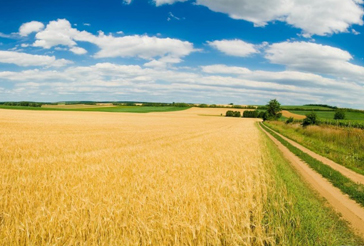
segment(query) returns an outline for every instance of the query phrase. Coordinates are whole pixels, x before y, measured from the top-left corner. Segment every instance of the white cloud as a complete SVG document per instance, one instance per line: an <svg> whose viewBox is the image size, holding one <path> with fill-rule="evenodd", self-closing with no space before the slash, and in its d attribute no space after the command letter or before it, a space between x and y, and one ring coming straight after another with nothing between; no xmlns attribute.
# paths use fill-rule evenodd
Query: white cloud
<svg viewBox="0 0 364 246"><path fill-rule="evenodd" d="M351 32L355 35L357 35L362 34L354 29L351 29Z"/></svg>
<svg viewBox="0 0 364 246"><path fill-rule="evenodd" d="M71 38L78 34L77 30L71 27L71 25L66 19L60 19L56 21L51 21L46 27L46 29L36 34L36 40L32 46L48 49L55 46L62 45L71 47L76 45L76 42Z"/></svg>
<svg viewBox="0 0 364 246"><path fill-rule="evenodd" d="M1 32L0 33L0 37L3 38L13 38L13 35L5 34Z"/></svg>
<svg viewBox="0 0 364 246"><path fill-rule="evenodd" d="M192 43L176 39L166 38L161 38L145 36L139 36L139 35L119 37L101 35L88 40L101 48L101 49L95 56L96 58L113 57L139 57L145 59L151 59L155 57L163 57L168 55L172 57L183 57L189 54L194 51Z"/></svg>
<svg viewBox="0 0 364 246"><path fill-rule="evenodd" d="M294 85L303 88L312 87L310 88L316 87L321 88L328 87L331 89L335 88L346 89L349 85L352 89L359 90L363 90L362 87L353 83L338 81L334 79L325 78L319 75L311 73L306 72L292 71L286 71L276 72L257 70L253 71L248 69L244 67L228 66L220 64L215 65L205 66L201 67L203 72L211 74L221 74L221 75L238 77L238 78L252 81L267 82L275 83L283 85Z"/></svg>
<svg viewBox="0 0 364 246"><path fill-rule="evenodd" d="M226 54L231 56L246 57L250 55L255 53L259 53L259 50L252 44L244 42L245 41L234 39L236 40L225 40L209 42L208 43L210 46Z"/></svg>
<svg viewBox="0 0 364 246"><path fill-rule="evenodd" d="M166 4L170 4L170 5L175 3L178 2L184 2L189 0L153 0L153 2L154 2L156 6L160 6ZM134 0L123 0L123 3L128 5Z"/></svg>
<svg viewBox="0 0 364 246"><path fill-rule="evenodd" d="M77 95L90 93L90 100L97 100L98 96L103 95L103 100L109 100L116 95L127 95L132 100L152 100L174 101L180 98L180 101L203 102L219 103L228 100L236 99L242 103L264 103L272 98L277 98L284 103L310 103L314 102L327 103L331 98L335 98L335 103L341 103L345 105L355 102L360 106L364 106L361 99L364 92L364 88L354 83L333 79L329 79L315 74L290 71L277 72L259 71L254 71L241 67L230 67L218 64L201 68L211 73L207 75L196 72L183 72L176 70L161 70L153 68L145 68L135 65L120 65L108 63L99 63L91 66L79 67L70 67L62 71L54 71L28 70L20 72L0 72L0 81L10 81L14 83L17 91L15 95L20 95L19 88L26 92L35 87L33 94L39 96L40 91L53 95L52 100L58 100L53 97L65 94ZM217 74L212 74L215 67L219 69ZM346 93L342 93L344 89Z"/></svg>
<svg viewBox="0 0 364 246"><path fill-rule="evenodd" d="M53 56L35 55L24 53L12 51L0 51L0 62L3 63L15 64L19 66L25 66L23 67L34 66L59 67L61 67L72 63L71 61L63 59L57 59Z"/></svg>
<svg viewBox="0 0 364 246"><path fill-rule="evenodd" d="M307 42L284 42L273 44L266 50L266 57L271 63L285 65L289 70L303 71L320 74L324 74L338 77L344 79L358 79L359 82L363 83L362 79L364 75L364 67L353 64L349 62L352 58L349 52L330 46Z"/></svg>
<svg viewBox="0 0 364 246"><path fill-rule="evenodd" d="M166 4L173 4L177 2L184 2L188 0L152 0L155 2L156 6L160 6Z"/></svg>
<svg viewBox="0 0 364 246"><path fill-rule="evenodd" d="M181 59L177 57L170 56L166 56L164 57L163 57L158 60L153 59L153 60L149 62L144 64L145 67L150 67L162 69L166 68L170 64L176 64L181 62Z"/></svg>
<svg viewBox="0 0 364 246"><path fill-rule="evenodd" d="M249 0L197 0L197 4L206 6L214 11L228 14L231 18L238 19L242 19L248 21L253 22L255 26L265 26L269 22L278 20L283 21L295 27L302 29L305 36L309 36L313 34L324 35L342 32L346 32L350 26L354 24L363 25L363 8L359 5L364 3L362 0L277 0L257 0L253 1Z"/></svg>
<svg viewBox="0 0 364 246"><path fill-rule="evenodd" d="M32 21L27 23L22 24L20 28L19 29L19 34L22 36L28 36L30 33L37 32L41 31L44 27L44 24L40 22L36 21Z"/></svg>
<svg viewBox="0 0 364 246"><path fill-rule="evenodd" d="M118 37L111 35L105 35L101 30L97 36L85 31L80 31L72 27L68 21L64 19L60 19L56 21L52 21L47 25L46 29L36 34L37 39L32 46L41 47L48 49L60 45L68 46L72 52L76 51L81 52L76 46L78 41L88 42L97 45L101 50L95 54L94 58L123 57L137 57L151 61L157 59L161 62L168 62L173 63L177 60L181 61L181 58L188 55L194 51L193 44L189 42L176 39L152 37L144 35L142 36L138 35Z"/></svg>
<svg viewBox="0 0 364 246"><path fill-rule="evenodd" d="M252 72L248 69L243 67L229 66L227 66L223 64L218 64L214 65L204 66L201 67L203 72L207 73L216 74L228 74L237 75L248 74Z"/></svg>
<svg viewBox="0 0 364 246"><path fill-rule="evenodd" d="M86 54L87 52L88 51L80 47L73 47L69 50L75 54L82 55L82 54Z"/></svg>

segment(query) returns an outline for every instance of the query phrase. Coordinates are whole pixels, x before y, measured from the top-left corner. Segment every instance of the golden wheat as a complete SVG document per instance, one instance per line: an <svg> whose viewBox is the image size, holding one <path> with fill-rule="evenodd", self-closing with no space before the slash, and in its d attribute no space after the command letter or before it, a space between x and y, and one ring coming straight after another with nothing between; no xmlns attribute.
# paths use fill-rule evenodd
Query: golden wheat
<svg viewBox="0 0 364 246"><path fill-rule="evenodd" d="M141 114L127 114L88 112L57 112L0 110L0 117L0 245L244 245L274 243L271 233L262 224L270 179L264 167L260 142L261 136L252 119L243 119L198 116L198 114L221 114L219 109L191 109L186 111L165 113Z"/></svg>

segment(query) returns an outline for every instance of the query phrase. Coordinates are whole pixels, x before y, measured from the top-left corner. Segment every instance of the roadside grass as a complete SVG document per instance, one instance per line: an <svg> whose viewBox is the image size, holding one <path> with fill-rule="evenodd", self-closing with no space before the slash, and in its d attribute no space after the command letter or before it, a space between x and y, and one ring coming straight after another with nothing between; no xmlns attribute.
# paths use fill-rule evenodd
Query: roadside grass
<svg viewBox="0 0 364 246"><path fill-rule="evenodd" d="M364 175L364 131L360 129L346 128L342 128L331 126L309 126L305 128L298 124L285 124L284 122L272 121L267 123L266 124L274 130L288 138L295 141L309 149L338 163L356 172Z"/></svg>
<svg viewBox="0 0 364 246"><path fill-rule="evenodd" d="M352 199L359 203L362 206L364 206L364 185L357 184L337 171L326 165L314 158L299 149L295 147L275 133L264 124L261 124L263 128L267 131L272 135L285 146L293 153L306 163L313 169L320 174L336 187L340 189L344 193L348 195Z"/></svg>
<svg viewBox="0 0 364 246"><path fill-rule="evenodd" d="M358 112L345 112L345 119L348 120L363 120L364 122L364 113ZM315 111L316 114L318 118L327 119L334 119L335 111L333 110L329 111ZM306 111L290 110L291 113L302 115L306 115L308 112Z"/></svg>
<svg viewBox="0 0 364 246"><path fill-rule="evenodd" d="M85 108L79 107L81 108L56 108L36 107L32 107L12 106L8 106L0 105L0 109L4 109L25 110L30 110L53 111L86 111L91 112L89 111L102 112L116 112L139 113L162 112L164 112L179 111L188 109L190 107L160 107L138 106L128 106L106 107L98 107L96 106L92 108Z"/></svg>
<svg viewBox="0 0 364 246"><path fill-rule="evenodd" d="M266 206L266 211L276 211L276 213L266 213L265 220L271 225L271 229L275 235L282 235L282 237L275 237L276 245L362 245L364 242L352 232L347 223L339 217L339 215L328 206L326 201L318 196L316 192L312 190L283 156L271 140L262 132L260 133L264 134L264 149L266 150L267 168L274 178L275 184L269 186L271 190L269 194ZM283 234L279 233L284 227L285 233ZM280 207L282 203L286 206Z"/></svg>

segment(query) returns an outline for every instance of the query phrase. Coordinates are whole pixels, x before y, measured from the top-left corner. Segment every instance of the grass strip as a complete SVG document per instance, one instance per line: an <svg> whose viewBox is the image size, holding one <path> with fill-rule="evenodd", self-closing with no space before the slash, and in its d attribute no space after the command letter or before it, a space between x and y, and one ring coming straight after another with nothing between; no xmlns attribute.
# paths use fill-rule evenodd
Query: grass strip
<svg viewBox="0 0 364 246"><path fill-rule="evenodd" d="M314 158L306 153L295 147L278 135L263 123L261 126L292 152L302 160L307 163L310 167L320 174L336 187L340 189L344 193L348 195L352 199L359 203L362 206L364 206L364 185L357 184L350 179L346 177L339 172L326 165L320 161Z"/></svg>

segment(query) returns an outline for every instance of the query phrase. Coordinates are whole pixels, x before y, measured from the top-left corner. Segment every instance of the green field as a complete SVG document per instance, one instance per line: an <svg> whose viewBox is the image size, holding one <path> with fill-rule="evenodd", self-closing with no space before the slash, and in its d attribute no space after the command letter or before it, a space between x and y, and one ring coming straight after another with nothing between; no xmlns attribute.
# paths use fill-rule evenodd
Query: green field
<svg viewBox="0 0 364 246"><path fill-rule="evenodd" d="M5 109L26 110L33 110L54 111L88 111L88 112L92 111L99 112L117 112L138 113L163 112L179 111L188 109L188 107L154 107L132 106L128 106L106 107L84 108L74 108L70 109L62 108L54 108L34 107L12 106L8 106L0 105L0 109Z"/></svg>
<svg viewBox="0 0 364 246"><path fill-rule="evenodd" d="M335 110L327 107L319 106L308 106L292 105L288 105L286 106L282 106L280 107L284 110L294 110L298 109L307 111L308 110L321 110L327 111L331 111Z"/></svg>
<svg viewBox="0 0 364 246"><path fill-rule="evenodd" d="M345 112L345 119L348 120L364 120L364 113L358 112ZM334 119L335 111L315 111L316 114L318 118L325 119ZM302 115L305 115L309 113L308 111L302 111L290 110L291 113Z"/></svg>

